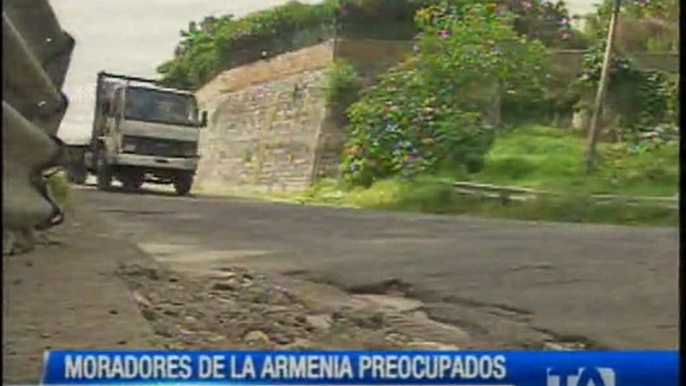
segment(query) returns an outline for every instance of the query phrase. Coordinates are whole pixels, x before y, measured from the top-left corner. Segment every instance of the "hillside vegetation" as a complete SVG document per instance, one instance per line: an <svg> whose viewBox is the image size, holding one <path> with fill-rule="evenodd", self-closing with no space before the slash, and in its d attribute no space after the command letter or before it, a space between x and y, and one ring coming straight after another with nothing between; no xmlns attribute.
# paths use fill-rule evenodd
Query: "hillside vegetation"
<svg viewBox="0 0 686 386"><path fill-rule="evenodd" d="M679 212L669 208L621 203L594 205L588 195L599 193L672 196L678 192L678 90L675 78L636 66L623 48L613 56L602 124L605 128L598 163L590 175L583 168L586 149L585 131L554 126L560 116L571 117L573 112L589 114L600 76L604 44L599 38L605 31L608 1L590 16L587 31L574 31L565 3L540 0L327 0L317 6L292 3L237 19L232 17L210 18L188 27L173 59L159 67L167 82L197 88L217 72L236 64L248 48L261 50L259 58L275 54L264 46L308 28L330 28L343 35L363 26L407 25L415 38L415 53L380 76L374 86L362 90L355 69L346 63L334 63L329 70L328 102L346 121L347 140L341 156L338 180L318 183L301 197L303 201L345 203L363 207L498 216L530 219L668 225L676 225ZM518 203L459 196L445 181L459 180L512 185L566 193L564 197ZM669 27L675 19L673 0L653 0L649 2L633 2L623 7L622 16L634 21L658 20ZM574 79L559 77L550 62L550 50L564 47L585 48L583 67ZM674 49L672 31L665 28L664 33L646 32L632 50Z"/></svg>
<svg viewBox="0 0 686 386"><path fill-rule="evenodd" d="M333 37L334 31L340 36L409 40L419 31L414 22L415 12L428 6L441 4L443 0L325 0L321 3L312 5L291 1L283 5L252 13L240 18L231 15L209 16L200 21L192 21L181 33L181 39L171 59L157 67L165 83L183 88L198 88L218 73L229 68L298 48L292 41L296 34L310 31L322 39ZM506 1L484 0L477 3L509 10L516 18L516 28L519 32L532 35L551 46L567 48L584 46L583 39L570 28L570 16L563 5L547 1Z"/></svg>

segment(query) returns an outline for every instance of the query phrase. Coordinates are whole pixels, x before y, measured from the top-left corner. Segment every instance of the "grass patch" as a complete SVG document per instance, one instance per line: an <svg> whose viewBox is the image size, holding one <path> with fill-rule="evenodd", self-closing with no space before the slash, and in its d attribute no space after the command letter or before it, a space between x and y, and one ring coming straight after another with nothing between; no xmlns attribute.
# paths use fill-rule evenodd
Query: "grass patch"
<svg viewBox="0 0 686 386"><path fill-rule="evenodd" d="M440 178L434 177L423 177L411 182L403 182L395 180L380 181L367 189L356 189L346 191L331 181L315 185L302 195L308 203L317 203L340 204L359 208L442 214L467 215L535 221L547 221L581 223L600 223L622 225L644 225L674 227L679 225L679 215L678 210L650 204L631 204L623 202L613 202L596 204L587 197L579 196L534 199L521 202L510 202L506 203L491 198L460 195Z"/></svg>
<svg viewBox="0 0 686 386"><path fill-rule="evenodd" d="M411 182L392 180L379 181L368 189L357 188L348 190L331 180L322 181L306 191L301 198L308 202L338 204L367 208L432 213L459 214L538 221L547 221L633 225L678 226L678 210L648 203L634 204L619 201L596 203L587 196L594 194L609 194L627 196L672 196L679 191L679 152L677 143L670 143L651 151L634 152L625 144L599 144L599 166L593 176L587 176L584 169L585 141L571 133L558 129L536 126L504 131L496 140L488 155L484 169L476 174L468 175L462 170L451 171L438 175L421 177ZM459 195L446 181L469 180L481 183L516 186L563 193L565 197L550 197L507 203L492 198Z"/></svg>
<svg viewBox="0 0 686 386"><path fill-rule="evenodd" d="M587 176L583 168L586 145L585 140L560 129L541 127L525 127L502 133L496 140L488 155L484 170L468 178L474 181L499 185L510 185L542 190L565 192L581 195L586 194L605 194L655 196L671 196L678 192L679 180L679 160L678 143L667 144L657 149L644 152L633 152L624 144L599 144L599 166L593 176Z"/></svg>

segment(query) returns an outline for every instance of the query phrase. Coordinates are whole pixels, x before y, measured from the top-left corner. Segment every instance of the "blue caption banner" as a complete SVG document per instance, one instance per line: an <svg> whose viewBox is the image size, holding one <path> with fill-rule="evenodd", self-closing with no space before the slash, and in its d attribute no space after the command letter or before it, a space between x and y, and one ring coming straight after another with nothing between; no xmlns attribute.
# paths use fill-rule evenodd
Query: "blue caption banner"
<svg viewBox="0 0 686 386"><path fill-rule="evenodd" d="M455 352L449 351L273 351L269 352L231 351L51 351L46 353L42 385L57 385L211 384L314 385L458 385L577 386L677 386L679 382L679 354L675 351L620 352L558 351Z"/></svg>

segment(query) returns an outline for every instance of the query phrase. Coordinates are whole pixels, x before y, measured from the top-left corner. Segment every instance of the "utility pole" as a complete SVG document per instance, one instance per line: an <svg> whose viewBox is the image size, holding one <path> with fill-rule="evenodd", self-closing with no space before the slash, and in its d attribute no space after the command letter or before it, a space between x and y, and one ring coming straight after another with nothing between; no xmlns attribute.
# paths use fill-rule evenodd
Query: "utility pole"
<svg viewBox="0 0 686 386"><path fill-rule="evenodd" d="M603 104L608 86L609 77L616 27L622 0L614 0L613 9L611 16L604 56L599 83L594 105L594 109L591 122L588 139L588 147L586 157L586 172L590 175L593 171L597 156L597 152L596 147L601 129L599 123L602 113Z"/></svg>

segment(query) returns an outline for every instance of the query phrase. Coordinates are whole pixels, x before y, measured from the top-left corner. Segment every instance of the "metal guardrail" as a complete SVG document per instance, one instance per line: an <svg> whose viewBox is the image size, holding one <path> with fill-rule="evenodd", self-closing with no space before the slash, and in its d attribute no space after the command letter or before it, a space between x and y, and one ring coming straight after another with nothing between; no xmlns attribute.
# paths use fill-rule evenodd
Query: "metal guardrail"
<svg viewBox="0 0 686 386"><path fill-rule="evenodd" d="M453 186L458 193L468 195L479 195L488 198L499 199L503 201L522 201L539 198L563 198L571 196L555 192L541 191L518 187L493 185L468 182L446 182ZM599 204L604 203L620 202L628 204L649 204L668 207L674 209L679 209L679 197L653 197L631 196L597 194L584 197L584 198Z"/></svg>
<svg viewBox="0 0 686 386"><path fill-rule="evenodd" d="M58 164L63 144L57 139L56 134L66 110L68 102L66 97L61 91L70 62L75 40L61 28L47 0L3 0L3 121L2 125L3 145L3 225L5 230L19 230L52 226L60 222L62 217L61 210L50 197L43 174L48 169Z"/></svg>

